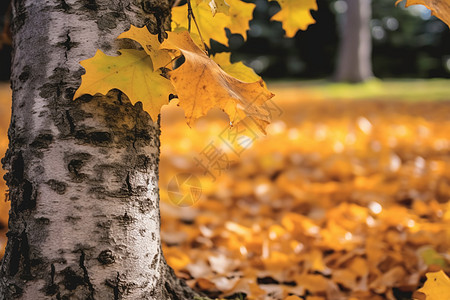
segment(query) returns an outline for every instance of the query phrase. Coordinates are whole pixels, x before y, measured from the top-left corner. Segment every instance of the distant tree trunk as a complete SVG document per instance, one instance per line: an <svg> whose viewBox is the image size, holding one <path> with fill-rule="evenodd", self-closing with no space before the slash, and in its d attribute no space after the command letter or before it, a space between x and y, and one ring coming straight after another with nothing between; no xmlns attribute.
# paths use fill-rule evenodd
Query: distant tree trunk
<svg viewBox="0 0 450 300"><path fill-rule="evenodd" d="M344 0L347 4L347 11L345 14L342 26L340 27L341 31L341 41L339 47L337 62L337 68L334 77L335 81L361 82L371 78L373 75L372 71L371 54L372 45L371 40L370 24L371 14L371 0Z"/></svg>
<svg viewBox="0 0 450 300"><path fill-rule="evenodd" d="M159 146L159 124L153 121L138 103L133 106L123 94L117 91L105 95L85 96L76 101L71 100L83 72L78 62L93 56L98 48L109 54L115 55L117 46L113 39L132 25L141 26L147 25L155 34L169 27L172 1L166 0L49 0L45 1L15 0L13 4L13 44L14 52L11 82L13 92L12 117L9 132L10 145L3 163L8 172L6 177L11 205L7 249L0 268L0 300L21 299L134 299L193 299L195 294L176 278L166 263L161 251L158 176Z"/></svg>

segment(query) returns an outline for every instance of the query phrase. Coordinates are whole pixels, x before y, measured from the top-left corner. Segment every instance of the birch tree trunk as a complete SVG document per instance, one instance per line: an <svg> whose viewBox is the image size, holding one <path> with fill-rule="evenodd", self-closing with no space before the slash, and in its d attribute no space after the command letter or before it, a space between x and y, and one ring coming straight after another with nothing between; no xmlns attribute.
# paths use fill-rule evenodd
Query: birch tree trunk
<svg viewBox="0 0 450 300"><path fill-rule="evenodd" d="M13 92L12 117L9 131L10 145L3 163L8 172L6 176L11 204L7 249L0 268L0 299L193 299L195 294L177 279L166 263L161 252L158 177L159 143L159 124L153 121L138 103L133 106L122 92L114 91L105 96L84 96L73 102L72 97L84 71L78 62L93 56L98 48L110 55L116 55L115 38L132 24L141 27L145 25L154 33L159 33L170 26L170 10L173 0L45 0L14 0L13 41L14 52L11 83Z"/></svg>
<svg viewBox="0 0 450 300"><path fill-rule="evenodd" d="M337 68L334 76L336 81L361 82L373 77L372 69L371 56L372 47L370 27L371 11L371 0L344 0L347 4L347 10L344 16L343 24L340 25L341 38L337 60Z"/></svg>

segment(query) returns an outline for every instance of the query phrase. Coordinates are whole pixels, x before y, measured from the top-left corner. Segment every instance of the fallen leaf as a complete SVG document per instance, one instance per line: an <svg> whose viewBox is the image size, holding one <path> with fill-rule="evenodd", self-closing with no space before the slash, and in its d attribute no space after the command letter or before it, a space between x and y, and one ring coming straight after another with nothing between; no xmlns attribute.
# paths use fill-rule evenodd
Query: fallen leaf
<svg viewBox="0 0 450 300"><path fill-rule="evenodd" d="M300 300L303 299L299 297L294 295L292 295L287 297L283 300Z"/></svg>
<svg viewBox="0 0 450 300"><path fill-rule="evenodd" d="M441 271L428 273L426 274L427 280L422 288L418 290L426 295L426 300L446 300L450 299L450 280L448 276L443 272L445 271L439 270Z"/></svg>

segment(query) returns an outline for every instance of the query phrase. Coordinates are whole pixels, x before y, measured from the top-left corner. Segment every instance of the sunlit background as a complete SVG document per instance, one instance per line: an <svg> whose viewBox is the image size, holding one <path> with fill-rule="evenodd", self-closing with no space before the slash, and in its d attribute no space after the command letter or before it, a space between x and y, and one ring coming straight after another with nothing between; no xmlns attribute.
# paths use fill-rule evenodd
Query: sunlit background
<svg viewBox="0 0 450 300"><path fill-rule="evenodd" d="M213 297L228 297L232 299L283 299L292 294L308 300L332 299L409 299L422 283L426 272L436 270L450 271L450 103L450 71L450 30L421 5L406 9L390 0L372 0L372 18L369 22L372 39L372 69L377 78L358 84L329 82L335 72L340 38L339 27L348 7L345 1L318 0L319 10L312 13L317 22L305 32L298 32L293 39L284 38L280 23L268 21L280 8L275 2L256 0L257 5L246 43L239 35L229 35L233 61L242 60L268 81L268 88L277 95L269 104L273 119L265 135L250 124L230 128L228 118L221 111L213 111L190 128L186 124L183 111L172 101L161 113L161 144L160 185L163 247L166 258L179 277L186 279L189 285ZM6 150L10 95L8 83L0 84L0 153ZM10 45L2 44L0 75L7 81ZM5 244L5 238L8 203L2 201L0 206L1 246ZM212 53L227 50L222 46L214 43ZM1 196L7 191L4 183L0 182Z"/></svg>

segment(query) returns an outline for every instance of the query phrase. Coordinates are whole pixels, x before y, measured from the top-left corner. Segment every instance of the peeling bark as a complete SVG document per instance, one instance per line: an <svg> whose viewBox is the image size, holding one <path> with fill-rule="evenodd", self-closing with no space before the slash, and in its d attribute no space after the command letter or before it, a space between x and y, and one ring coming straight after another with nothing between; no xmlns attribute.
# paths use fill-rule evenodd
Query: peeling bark
<svg viewBox="0 0 450 300"><path fill-rule="evenodd" d="M14 54L11 81L13 93L12 116L9 132L10 144L6 156L2 161L8 172L5 178L9 187L11 204L7 247L0 269L0 299L194 299L195 294L176 278L166 263L161 252L158 177L159 143L159 124L151 119L139 103L134 105L121 92L114 90L107 95L83 96L75 102L71 100L84 72L78 62L93 56L98 48L110 55L115 54L119 44L113 40L132 24L139 27L145 26L162 37L165 29L169 28L171 0L154 1L150 0L50 0L46 1L14 0L13 5Z"/></svg>

